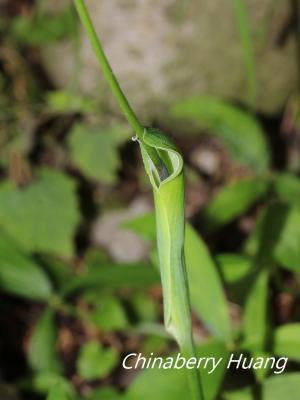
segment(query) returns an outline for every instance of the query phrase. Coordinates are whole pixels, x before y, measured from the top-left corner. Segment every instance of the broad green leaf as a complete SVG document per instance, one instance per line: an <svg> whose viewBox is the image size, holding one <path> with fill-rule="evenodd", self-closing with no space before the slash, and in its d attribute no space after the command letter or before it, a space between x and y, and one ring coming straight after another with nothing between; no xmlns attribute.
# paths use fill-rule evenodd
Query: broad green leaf
<svg viewBox="0 0 300 400"><path fill-rule="evenodd" d="M203 217L203 226L208 230L216 229L231 221L244 213L257 201L266 194L268 187L268 182L264 179L257 177L253 178L249 178L237 181L229 184L220 190L204 210Z"/></svg>
<svg viewBox="0 0 300 400"><path fill-rule="evenodd" d="M227 147L234 159L254 170L258 172L264 171L268 168L270 161L270 151L262 128L258 121L251 115L228 103L219 99L207 96L200 96L193 98L180 101L174 107L172 111L174 116L193 121L199 124L199 126L204 127L211 133L217 136Z"/></svg>
<svg viewBox="0 0 300 400"><path fill-rule="evenodd" d="M40 266L31 259L30 256L22 251L11 241L7 237L0 233L0 289L11 294L27 298L33 300L46 301L51 297L52 291L51 282Z"/></svg>
<svg viewBox="0 0 300 400"><path fill-rule="evenodd" d="M75 192L76 188L72 179L56 171L47 169L43 169L39 171L37 180L25 188L19 189L12 182L7 181L0 185L0 223L3 229L22 246L25 250L37 252L52 253L66 257L70 257L73 253L73 239L76 227L79 221L79 211Z"/></svg>
<svg viewBox="0 0 300 400"><path fill-rule="evenodd" d="M267 379L262 388L262 400L281 400L285 399L292 400L299 400L300 386L300 373L291 373L285 374L278 376L272 376L271 378Z"/></svg>
<svg viewBox="0 0 300 400"><path fill-rule="evenodd" d="M121 265L105 264L100 267L93 269L86 274L78 275L68 281L62 289L63 294L66 295L88 288L97 288L102 287L117 288L129 286L130 287L145 287L160 283L159 275L155 269L147 265L139 264L128 265L130 264Z"/></svg>
<svg viewBox="0 0 300 400"><path fill-rule="evenodd" d="M293 323L287 324L282 326L277 329L274 334L273 345L273 350L276 355L281 356L288 357L292 360L300 361L300 323Z"/></svg>
<svg viewBox="0 0 300 400"><path fill-rule="evenodd" d="M75 392L73 387L70 381L69 381L61 375L54 373L35 373L31 382L31 387L35 392L43 395L48 394L51 389L55 387L59 386L63 392L69 396L72 400Z"/></svg>
<svg viewBox="0 0 300 400"><path fill-rule="evenodd" d="M274 176L273 181L273 189L280 199L286 202L291 205L294 205L300 207L300 179L294 175L287 173L281 173Z"/></svg>
<svg viewBox="0 0 300 400"><path fill-rule="evenodd" d="M214 263L205 244L201 238L188 223L186 226L186 233L184 245L184 249L186 260L186 266L188 277L192 306L197 312L201 319L215 336L225 339L230 339L230 327L228 307L218 272ZM143 237L154 240L155 238L155 219L153 214L149 214L139 217L126 223L126 227L132 230Z"/></svg>
<svg viewBox="0 0 300 400"><path fill-rule="evenodd" d="M102 129L98 127L91 127L85 124L76 124L69 139L69 143L71 151L71 158L73 163L89 178L100 181L104 183L111 184L115 182L117 177L117 171L120 167L120 163L118 151L119 146L129 138L129 132L122 126L115 126L110 128Z"/></svg>
<svg viewBox="0 0 300 400"><path fill-rule="evenodd" d="M124 400L164 400L168 399L177 400L187 399L187 383L186 374L184 369L179 370L173 369L160 369L156 368L143 370L132 383L124 396ZM197 357L210 357L223 358L221 362L214 372L208 375L208 370L201 368L201 376L204 388L205 396L205 400L214 400L219 390L226 370L228 353L225 347L221 342L213 341L209 341L197 347Z"/></svg>
<svg viewBox="0 0 300 400"><path fill-rule="evenodd" d="M248 293L247 299L244 312L244 346L248 349L256 351L260 351L264 350L268 329L267 315L268 295L268 282L269 274L267 270L263 268L255 277L255 279Z"/></svg>
<svg viewBox="0 0 300 400"><path fill-rule="evenodd" d="M249 258L245 256L240 254L228 253L218 254L216 257L216 261L220 268L221 273L226 283L233 284L239 281L245 277L251 271L252 267L252 262Z"/></svg>
<svg viewBox="0 0 300 400"><path fill-rule="evenodd" d="M47 400L71 400L71 398L66 392L63 385L59 384L56 385L51 388L51 389L47 398Z"/></svg>
<svg viewBox="0 0 300 400"><path fill-rule="evenodd" d="M92 380L102 378L106 376L115 368L118 363L118 353L113 349L106 349L102 347L100 343L94 342L89 342L81 348L77 362L77 366L78 372L81 378L85 380Z"/></svg>
<svg viewBox="0 0 300 400"><path fill-rule="evenodd" d="M57 373L61 372L61 365L56 351L57 331L56 333L55 316L53 310L47 309L42 315L40 319L37 323L31 336L27 353L28 362L32 369L38 372L53 373Z"/></svg>
<svg viewBox="0 0 300 400"><path fill-rule="evenodd" d="M112 295L100 295L97 292L97 300L92 303L92 310L89 314L89 320L98 328L103 331L108 331L125 329L129 325L128 320L123 306L120 301L116 296Z"/></svg>

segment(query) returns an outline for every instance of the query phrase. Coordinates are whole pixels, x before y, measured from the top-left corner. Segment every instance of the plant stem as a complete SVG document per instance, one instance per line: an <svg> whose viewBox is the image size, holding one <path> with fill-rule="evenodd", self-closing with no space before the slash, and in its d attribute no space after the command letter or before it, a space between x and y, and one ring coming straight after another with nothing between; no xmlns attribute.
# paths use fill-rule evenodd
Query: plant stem
<svg viewBox="0 0 300 400"><path fill-rule="evenodd" d="M88 36L94 49L95 53L103 71L104 76L117 100L122 111L130 124L139 138L142 140L144 131L144 129L130 105L117 80L114 74L107 58L105 54L92 22L85 4L83 0L74 0L74 2L83 25L85 28Z"/></svg>
<svg viewBox="0 0 300 400"><path fill-rule="evenodd" d="M251 109L254 110L256 106L257 89L256 74L256 70L254 52L251 37L251 33L246 9L245 0L234 0L236 19L237 21L242 45L244 62L246 73L247 82L248 98L249 104Z"/></svg>
<svg viewBox="0 0 300 400"><path fill-rule="evenodd" d="M184 233L184 194L183 173L181 168L178 176L174 178L171 190L175 190L174 200L167 192L162 199L158 200L159 194L156 195L156 208L158 236L160 231L159 247L165 250L160 250L160 254L166 254L166 269L172 271L173 274L165 286L175 285L170 293L164 291L164 302L171 306L171 316L174 320L175 337L184 356L188 359L196 356L193 339L188 287L185 275L185 269L183 253ZM105 54L100 41L98 38L84 2L84 0L74 0L77 10L91 42L103 71L104 75L112 90L124 114L138 136L140 144L144 151L143 158L148 174L152 174L154 164L159 184L163 182L170 171L166 167L171 160L163 158L159 150L164 149L168 142L163 140L157 147L152 143L145 143L147 130L142 126L121 89ZM191 400L205 400L198 371L194 369L188 372L188 379L190 388ZM174 220L170 234L163 235L169 228L169 219ZM162 192L156 186L156 193ZM165 201L173 202L173 207ZM172 298L167 298L169 293ZM155 141L159 140L155 135ZM165 210L170 210L167 214Z"/></svg>

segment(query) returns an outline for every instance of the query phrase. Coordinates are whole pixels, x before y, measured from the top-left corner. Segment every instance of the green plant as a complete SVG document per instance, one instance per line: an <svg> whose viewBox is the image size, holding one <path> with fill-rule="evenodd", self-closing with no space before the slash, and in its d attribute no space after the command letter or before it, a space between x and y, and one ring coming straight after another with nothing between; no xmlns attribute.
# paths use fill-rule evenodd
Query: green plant
<svg viewBox="0 0 300 400"><path fill-rule="evenodd" d="M234 0L234 5L236 18L242 47L246 76L247 83L248 101L251 109L254 110L256 105L257 90L256 73L256 69L255 60L250 28L249 23L247 16L247 11L246 7L245 0Z"/></svg>
<svg viewBox="0 0 300 400"><path fill-rule="evenodd" d="M172 265L164 249L172 247L169 231L174 233L179 248L171 254L181 256L183 215L182 210L182 159L177 148L154 129L147 129L140 142L148 175L144 173L135 148L130 141L130 130L108 106L80 93L71 75L66 88L56 90L44 83L37 67L42 66L35 54L61 39L73 42L73 34L59 10L49 13L41 8L41 18L35 26L36 7L41 1L31 2L19 0L26 6L12 10L9 1L9 17L5 20L5 4L0 19L1 42L0 47L0 156L1 171L0 194L0 279L1 317L0 398L24 400L38 399L63 400L189 400L187 373L184 369L141 368L130 381L131 372L122 373L122 358L131 351L144 356L159 355L164 361L177 358L172 337L162 324L161 291L155 212L138 215L140 197L149 200L152 183L159 220L161 254L165 275L162 284L181 281L182 275L170 272ZM223 358L214 372L200 367L205 400L298 400L300 376L300 309L300 179L294 162L299 155L295 145L297 134L297 96L287 103L290 114L286 113L283 125L290 135L280 135L281 114L264 116L208 93L181 99L172 108L173 117L180 118L173 125L184 152L189 222L185 224L183 249L192 310L196 353L198 357ZM232 354L276 359L289 358L284 370L226 368ZM190 321L186 301L167 286L170 302L164 306L171 317L170 328L184 320ZM258 34L268 32L281 5L272 0L265 27L255 25L255 45L265 46ZM197 2L181 1L171 12L181 11L178 29L183 28ZM141 249L136 262L124 263L120 258ZM67 13L78 27L77 15L72 4ZM178 209L167 207L169 197L178 199ZM202 168L207 156L215 162L212 169ZM181 318L176 312L179 300L186 305ZM76 38L80 57L80 32L76 28ZM155 122L172 128L162 119ZM76 56L68 61L77 66ZM104 241L98 242L99 230ZM113 223L116 233L109 232ZM286 147L293 148L292 156Z"/></svg>
<svg viewBox="0 0 300 400"><path fill-rule="evenodd" d="M74 0L77 9L91 42L106 79L110 86L125 116L137 135L136 138L140 145L145 168L153 188L155 203L158 247L163 288L165 327L174 336L184 356L188 358L196 356L192 331L190 304L183 249L185 225L184 218L184 195L183 160L179 150L160 130L143 127L131 107L120 87L107 59L96 33L86 7L83 0ZM189 378L191 398L200 400L205 398L197 369L193 369L188 374Z"/></svg>

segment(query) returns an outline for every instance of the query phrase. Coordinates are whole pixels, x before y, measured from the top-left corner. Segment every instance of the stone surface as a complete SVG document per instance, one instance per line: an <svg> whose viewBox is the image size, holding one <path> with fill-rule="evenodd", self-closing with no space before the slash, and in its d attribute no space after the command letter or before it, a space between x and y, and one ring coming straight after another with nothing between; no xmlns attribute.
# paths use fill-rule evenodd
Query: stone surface
<svg viewBox="0 0 300 400"><path fill-rule="evenodd" d="M169 107L178 99L203 93L247 102L246 85L241 43L235 17L233 1L212 0L86 0L98 33L101 35L105 49L113 67L123 87L134 107L143 116L153 118L164 118ZM297 57L295 36L293 31L283 36L292 11L289 1L267 0L246 0L247 8L255 45L257 68L258 92L258 110L268 113L274 113L280 109L297 83ZM83 92L98 96L111 104L115 104L99 69L98 63L86 37L83 33L80 55L82 65L79 86ZM74 46L70 43L66 42L44 50L44 57L46 68L58 85L64 87L70 82L75 66ZM56 0L50 3L61 7L68 0Z"/></svg>
<svg viewBox="0 0 300 400"><path fill-rule="evenodd" d="M136 198L128 208L120 210L109 211L99 217L94 224L91 235L91 239L94 245L99 246L107 250L108 252L115 261L127 263L144 260L148 257L150 245L131 231L122 227L122 224L141 215L145 214L151 210L151 206L148 201L142 198Z"/></svg>

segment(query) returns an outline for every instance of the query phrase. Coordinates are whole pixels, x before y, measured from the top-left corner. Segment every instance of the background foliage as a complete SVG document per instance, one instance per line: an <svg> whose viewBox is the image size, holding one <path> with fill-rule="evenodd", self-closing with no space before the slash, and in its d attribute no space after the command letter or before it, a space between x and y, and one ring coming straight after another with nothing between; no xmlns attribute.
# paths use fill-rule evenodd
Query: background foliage
<svg viewBox="0 0 300 400"><path fill-rule="evenodd" d="M155 245L155 226L150 189L147 185L137 146L131 142L132 133L122 119L113 110L76 90L76 79L71 78L64 89L56 89L44 70L40 54L42 46L69 38L76 39L79 29L73 8L69 7L56 16L39 10L39 4L20 0L0 3L0 105L0 279L1 301L0 399L42 399L59 400L76 399L173 400L186 398L185 374L180 370L128 372L121 368L121 360L129 352L165 355L176 354L176 346L163 329L161 289ZM185 248L197 351L202 356L224 357L224 362L213 375L202 374L207 399L240 400L258 399L267 400L298 399L300 391L300 263L299 96L296 88L279 114L270 116L258 115L252 105L249 109L222 99L204 95L179 101L168 111L171 118L159 123L165 130L173 132L174 139L182 149L186 160L187 202L187 226ZM231 352L238 354L286 356L290 358L286 372L277 376L268 371L226 371L226 360ZM242 28L242 42L248 67L248 89L253 101L255 72L246 24ZM242 13L240 23L245 20L244 10L238 5L237 10ZM184 133L175 131L177 125L184 128Z"/></svg>

